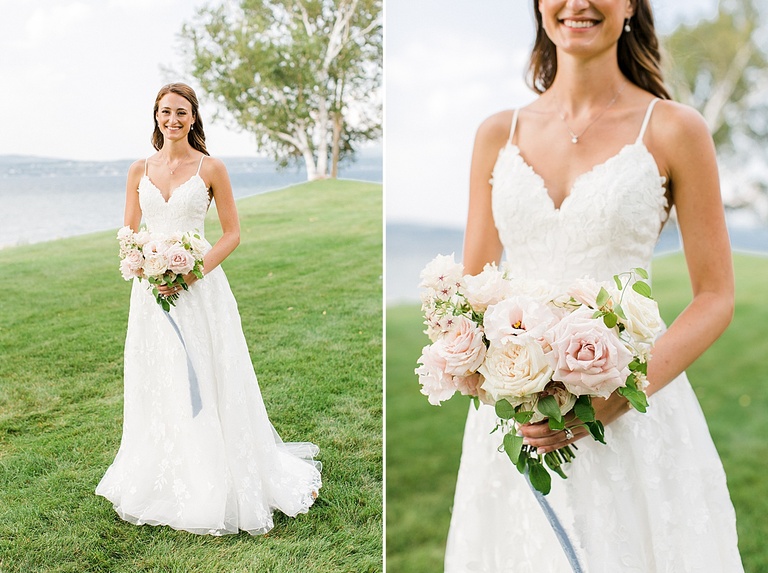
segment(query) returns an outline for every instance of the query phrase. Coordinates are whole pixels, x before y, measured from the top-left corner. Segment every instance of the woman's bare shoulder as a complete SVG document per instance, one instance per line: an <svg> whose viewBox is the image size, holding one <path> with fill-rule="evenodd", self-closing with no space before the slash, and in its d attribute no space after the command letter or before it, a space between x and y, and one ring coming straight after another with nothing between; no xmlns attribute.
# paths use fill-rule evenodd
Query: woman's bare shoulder
<svg viewBox="0 0 768 573"><path fill-rule="evenodd" d="M128 172L128 177L131 178L139 177L143 175L145 170L146 159L138 159L130 165Z"/></svg>
<svg viewBox="0 0 768 573"><path fill-rule="evenodd" d="M476 136L476 143L482 145L487 145L498 148L502 146L509 139L514 110L505 110L496 113L483 120L478 128Z"/></svg>
<svg viewBox="0 0 768 573"><path fill-rule="evenodd" d="M704 117L695 109L687 105L670 100L662 100L656 104L654 112L654 119L652 126L655 138L659 140L660 144L673 148L683 145L689 146L711 141L710 131Z"/></svg>

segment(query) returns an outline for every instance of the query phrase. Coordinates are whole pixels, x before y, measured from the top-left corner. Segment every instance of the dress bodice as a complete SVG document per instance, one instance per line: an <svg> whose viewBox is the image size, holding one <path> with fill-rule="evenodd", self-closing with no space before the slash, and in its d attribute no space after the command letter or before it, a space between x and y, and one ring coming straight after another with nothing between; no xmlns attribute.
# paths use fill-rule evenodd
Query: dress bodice
<svg viewBox="0 0 768 573"><path fill-rule="evenodd" d="M654 159L642 141L656 99L649 106L637 140L625 146L615 155L582 174L576 179L559 209L555 207L543 180L523 158L518 147L511 142L517 119L515 111L509 142L500 150L492 175L492 202L493 216L511 273L516 277L543 279L558 282L586 276L607 281L615 274L637 267L648 268L660 230L667 217L667 202L664 185L665 178L660 175Z"/></svg>
<svg viewBox="0 0 768 573"><path fill-rule="evenodd" d="M200 176L199 171L184 183L173 189L167 201L146 173L141 179L138 188L140 205L145 223L149 231L154 232L169 233L195 231L199 232L202 238L204 231L204 222L210 201L208 190L204 180Z"/></svg>

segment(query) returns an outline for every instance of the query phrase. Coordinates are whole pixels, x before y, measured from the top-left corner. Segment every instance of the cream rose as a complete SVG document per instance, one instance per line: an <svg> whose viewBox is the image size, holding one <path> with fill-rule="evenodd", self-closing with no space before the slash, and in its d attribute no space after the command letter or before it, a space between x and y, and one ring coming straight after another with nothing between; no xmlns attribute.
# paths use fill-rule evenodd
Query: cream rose
<svg viewBox="0 0 768 573"><path fill-rule="evenodd" d="M613 330L607 328L601 319L592 318L593 310L583 307L564 318L554 327L543 336L553 350L547 355L554 369L553 380L562 382L569 391L578 396L584 394L601 396L606 399L616 389L625 385L626 379L630 373L627 367L633 358L632 354L624 345Z"/></svg>
<svg viewBox="0 0 768 573"><path fill-rule="evenodd" d="M167 259L163 253L151 252L145 256L144 273L147 277L156 277L158 278L166 272L168 263Z"/></svg>
<svg viewBox="0 0 768 573"><path fill-rule="evenodd" d="M551 378L553 370L540 345L533 339L529 337L513 337L510 341L504 344L498 344L492 343L488 349L485 361L478 370L485 379L481 387L496 401L507 398L512 404L517 404L531 394L543 390Z"/></svg>
<svg viewBox="0 0 768 573"><path fill-rule="evenodd" d="M449 328L434 345L436 350L445 361L445 369L448 374L458 376L467 376L473 373L482 363L486 353L486 348L483 338L483 333L474 322L464 316L444 317L444 320L451 320Z"/></svg>

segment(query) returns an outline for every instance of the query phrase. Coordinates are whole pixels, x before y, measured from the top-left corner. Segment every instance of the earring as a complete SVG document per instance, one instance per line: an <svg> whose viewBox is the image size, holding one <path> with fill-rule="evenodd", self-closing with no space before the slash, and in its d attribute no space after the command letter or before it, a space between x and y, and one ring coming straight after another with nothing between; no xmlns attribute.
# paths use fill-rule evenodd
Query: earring
<svg viewBox="0 0 768 573"><path fill-rule="evenodd" d="M627 32L631 32L631 27L629 21L630 23L630 18L627 18L625 21L624 31Z"/></svg>
<svg viewBox="0 0 768 573"><path fill-rule="evenodd" d="M194 129L194 125L193 123L190 127L190 131Z"/></svg>

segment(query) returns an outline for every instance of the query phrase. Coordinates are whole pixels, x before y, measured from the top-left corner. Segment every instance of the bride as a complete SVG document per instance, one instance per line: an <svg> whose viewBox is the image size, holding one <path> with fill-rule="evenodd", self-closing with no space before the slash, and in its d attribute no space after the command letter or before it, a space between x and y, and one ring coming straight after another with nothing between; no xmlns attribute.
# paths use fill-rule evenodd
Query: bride
<svg viewBox="0 0 768 573"><path fill-rule="evenodd" d="M147 281L133 281L124 358L124 420L122 440L117 456L95 491L111 501L120 518L135 524L167 525L196 534L229 535L241 530L260 535L273 528L272 512L277 509L291 516L307 512L317 496L321 483L318 463L311 460L318 448L311 443L283 443L269 422L242 330L237 305L220 264L239 244L239 221L225 164L209 156L195 92L183 83L164 85L155 99L153 143L157 153L132 165L128 175L124 224L138 232L142 217L149 232L170 234L195 230L204 238L204 219L210 204L214 199L223 234L204 256L204 279L190 273L184 277L189 290L162 286L157 290L165 297L178 297L168 316L156 302Z"/></svg>
<svg viewBox="0 0 768 573"><path fill-rule="evenodd" d="M594 402L598 418L606 424L606 446L584 438L586 431L571 419L572 431L551 431L546 422L521 427L525 442L545 453L577 441L579 452L567 471L568 480L555 479L548 499L568 535L579 565L571 565L523 477L498 448L493 408L484 405L468 414L445 561L446 572L543 572L586 571L590 573L742 572L733 510L720 461L684 370L720 336L732 317L734 283L713 143L703 119L693 110L671 101L660 74L658 45L649 0L534 0L536 39L530 62L530 83L540 97L527 107L490 116L478 129L472 160L469 207L463 262L467 273L478 274L488 262L499 261L504 251L512 276L564 281L589 275L601 281L634 267L650 268L653 248L671 207L675 206L693 293L692 301L657 341L648 370L650 406L646 415L631 411L626 400L618 395Z"/></svg>

